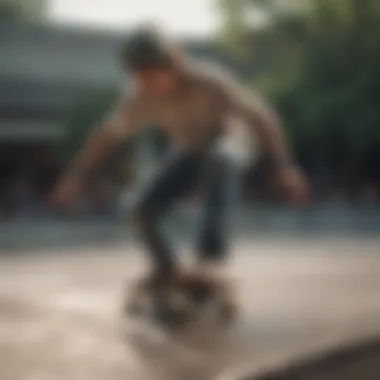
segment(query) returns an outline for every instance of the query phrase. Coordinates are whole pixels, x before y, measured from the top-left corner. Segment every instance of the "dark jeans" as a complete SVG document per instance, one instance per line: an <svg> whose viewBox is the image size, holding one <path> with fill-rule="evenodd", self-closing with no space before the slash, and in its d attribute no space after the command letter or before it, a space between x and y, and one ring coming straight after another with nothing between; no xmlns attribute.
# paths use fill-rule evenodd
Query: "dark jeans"
<svg viewBox="0 0 380 380"><path fill-rule="evenodd" d="M220 260L225 258L228 247L228 223L231 218L230 212L236 195L239 172L226 157L208 150L201 152L191 152L177 151L169 153L141 192L133 210L134 221L138 232L152 259L156 269L168 269L175 264L175 256L170 245L161 229L161 219L172 205L174 201L183 195L194 186L199 184L203 203L203 214L201 219L197 249L199 259Z"/></svg>

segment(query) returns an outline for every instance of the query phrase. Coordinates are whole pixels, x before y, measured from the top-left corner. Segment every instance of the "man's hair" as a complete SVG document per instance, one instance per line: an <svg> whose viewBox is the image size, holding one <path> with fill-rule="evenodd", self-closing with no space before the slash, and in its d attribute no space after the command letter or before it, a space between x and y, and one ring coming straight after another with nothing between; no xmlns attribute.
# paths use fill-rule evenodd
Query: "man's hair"
<svg viewBox="0 0 380 380"><path fill-rule="evenodd" d="M124 42L122 50L122 60L124 65L131 71L137 71L151 68L162 67L169 65L173 58L174 50L174 43L164 36L162 32L156 28L150 27L143 27L133 31Z"/></svg>

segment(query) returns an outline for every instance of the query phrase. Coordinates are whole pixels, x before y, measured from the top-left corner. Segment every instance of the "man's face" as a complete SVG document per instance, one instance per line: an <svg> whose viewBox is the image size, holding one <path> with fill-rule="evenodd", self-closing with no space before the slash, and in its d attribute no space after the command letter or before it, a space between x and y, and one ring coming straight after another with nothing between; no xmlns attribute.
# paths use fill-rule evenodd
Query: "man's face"
<svg viewBox="0 0 380 380"><path fill-rule="evenodd" d="M152 69L148 69L133 73L133 78L138 86L144 93L155 96L162 96L170 94L177 86L178 82L178 77L174 71L166 68L156 68Z"/></svg>

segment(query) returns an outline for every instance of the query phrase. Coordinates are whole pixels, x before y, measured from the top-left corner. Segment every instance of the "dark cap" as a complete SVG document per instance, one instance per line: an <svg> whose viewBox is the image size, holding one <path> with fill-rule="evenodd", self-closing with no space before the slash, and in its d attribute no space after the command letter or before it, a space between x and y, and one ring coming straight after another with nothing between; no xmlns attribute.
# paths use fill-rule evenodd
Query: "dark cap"
<svg viewBox="0 0 380 380"><path fill-rule="evenodd" d="M130 70L135 71L162 66L167 64L170 59L172 50L172 45L164 35L157 29L146 27L132 32L123 44L122 55L123 64Z"/></svg>

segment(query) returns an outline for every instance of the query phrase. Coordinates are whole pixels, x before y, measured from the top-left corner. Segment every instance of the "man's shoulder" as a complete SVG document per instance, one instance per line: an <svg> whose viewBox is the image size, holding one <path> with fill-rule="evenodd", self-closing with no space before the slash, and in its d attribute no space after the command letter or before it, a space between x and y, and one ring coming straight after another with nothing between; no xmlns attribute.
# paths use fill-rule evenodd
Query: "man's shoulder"
<svg viewBox="0 0 380 380"><path fill-rule="evenodd" d="M120 89L118 98L120 103L124 104L129 110L146 106L149 99L146 98L139 87L135 83L131 81L123 85Z"/></svg>
<svg viewBox="0 0 380 380"><path fill-rule="evenodd" d="M126 81L128 82L124 82L119 86L118 91L119 97L127 101L131 101L135 99L136 98L140 97L140 91L138 87L134 81Z"/></svg>
<svg viewBox="0 0 380 380"><path fill-rule="evenodd" d="M235 76L233 72L219 63L214 61L197 59L192 61L189 66L192 76L199 82L203 84L211 86L217 88L222 88L238 83L238 81Z"/></svg>

